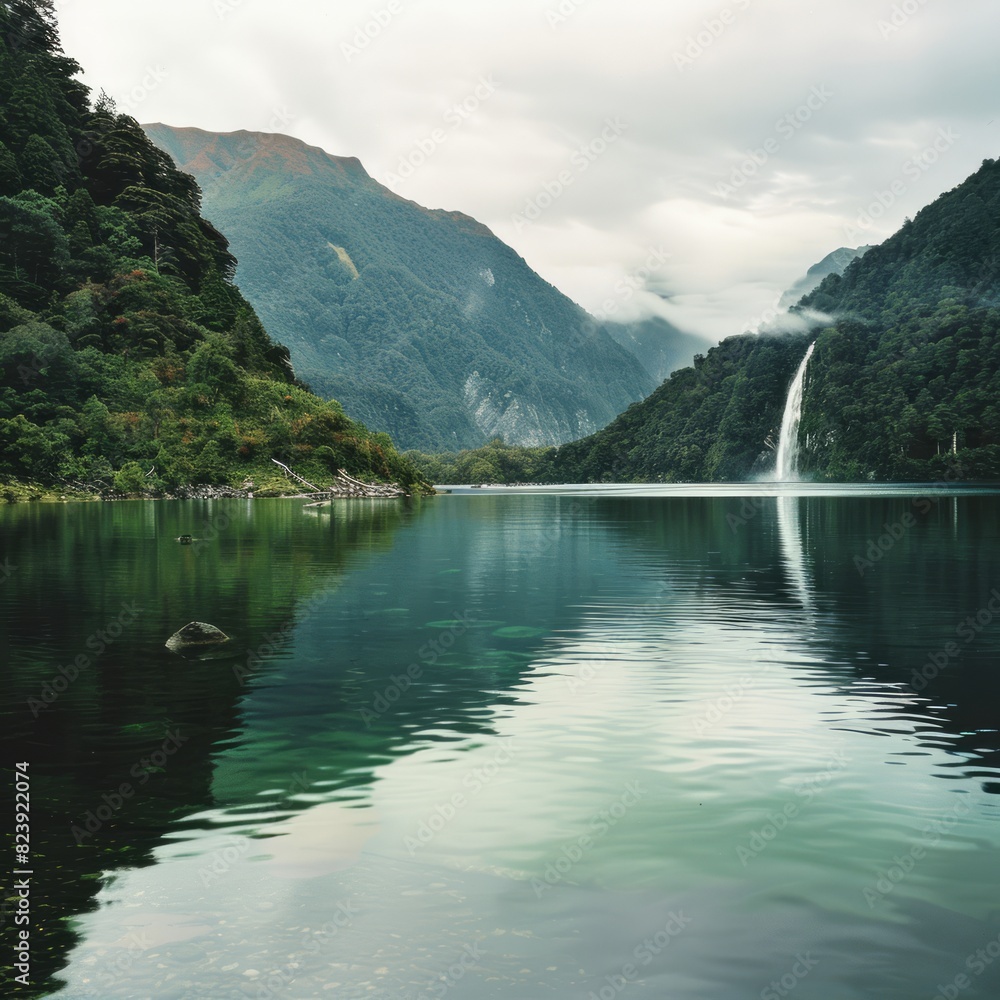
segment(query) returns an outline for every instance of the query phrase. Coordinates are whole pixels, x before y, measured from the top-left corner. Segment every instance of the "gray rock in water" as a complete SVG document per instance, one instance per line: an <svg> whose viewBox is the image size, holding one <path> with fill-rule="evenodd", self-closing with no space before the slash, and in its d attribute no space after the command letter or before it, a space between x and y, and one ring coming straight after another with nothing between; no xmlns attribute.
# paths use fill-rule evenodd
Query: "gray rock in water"
<svg viewBox="0 0 1000 1000"><path fill-rule="evenodd" d="M205 650L231 641L230 637L213 625L201 622L191 622L169 638L165 644L167 648L176 653Z"/></svg>

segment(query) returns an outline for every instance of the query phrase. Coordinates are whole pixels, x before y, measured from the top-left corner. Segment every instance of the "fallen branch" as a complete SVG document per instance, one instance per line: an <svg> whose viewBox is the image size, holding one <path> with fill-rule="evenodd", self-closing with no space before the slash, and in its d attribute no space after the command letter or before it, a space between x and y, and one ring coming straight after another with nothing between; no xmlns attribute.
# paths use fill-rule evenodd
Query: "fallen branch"
<svg viewBox="0 0 1000 1000"><path fill-rule="evenodd" d="M325 492L322 490L292 471L288 466L272 458L272 462L284 470L288 475L309 487L317 493Z"/></svg>

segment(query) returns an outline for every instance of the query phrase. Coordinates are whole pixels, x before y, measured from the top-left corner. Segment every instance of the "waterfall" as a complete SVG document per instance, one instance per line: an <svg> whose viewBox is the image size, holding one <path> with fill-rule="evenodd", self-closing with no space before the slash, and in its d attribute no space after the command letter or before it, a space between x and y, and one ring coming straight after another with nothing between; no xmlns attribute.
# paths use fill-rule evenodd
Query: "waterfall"
<svg viewBox="0 0 1000 1000"><path fill-rule="evenodd" d="M780 434L775 469L775 479L780 482L796 481L799 449L798 440L805 378L807 367L815 346L814 341L809 347L789 388Z"/></svg>

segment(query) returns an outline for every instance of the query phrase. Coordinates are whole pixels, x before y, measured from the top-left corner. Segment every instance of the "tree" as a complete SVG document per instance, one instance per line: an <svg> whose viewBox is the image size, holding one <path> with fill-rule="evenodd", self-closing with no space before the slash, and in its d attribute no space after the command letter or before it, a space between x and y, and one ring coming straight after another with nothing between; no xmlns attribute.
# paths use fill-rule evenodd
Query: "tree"
<svg viewBox="0 0 1000 1000"><path fill-rule="evenodd" d="M0 196L14 195L22 189L22 177L15 158L13 154L4 142L0 139Z"/></svg>
<svg viewBox="0 0 1000 1000"><path fill-rule="evenodd" d="M116 491L121 493L130 494L145 493L149 488L150 484L146 476L146 471L137 461L128 461L114 475L113 483Z"/></svg>
<svg viewBox="0 0 1000 1000"><path fill-rule="evenodd" d="M65 168L52 146L40 136L36 134L30 136L20 159L22 173L31 188L43 194L52 194L63 179Z"/></svg>
<svg viewBox="0 0 1000 1000"><path fill-rule="evenodd" d="M222 344L215 340L207 340L196 349L186 367L187 381L194 386L203 387L213 406L220 396L237 388L239 380L237 367Z"/></svg>
<svg viewBox="0 0 1000 1000"><path fill-rule="evenodd" d="M0 242L0 287L17 300L29 307L40 305L49 296L44 287L57 284L69 259L69 244L65 233L50 213L55 205L41 207L26 195L18 195L17 198L0 197L0 233L4 237Z"/></svg>

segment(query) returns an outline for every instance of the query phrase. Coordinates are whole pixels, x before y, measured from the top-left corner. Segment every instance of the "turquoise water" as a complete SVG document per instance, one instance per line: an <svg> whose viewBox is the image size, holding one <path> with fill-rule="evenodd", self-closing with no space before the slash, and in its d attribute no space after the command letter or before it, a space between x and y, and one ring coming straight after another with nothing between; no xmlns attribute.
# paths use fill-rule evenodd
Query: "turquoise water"
<svg viewBox="0 0 1000 1000"><path fill-rule="evenodd" d="M1000 735L1000 557L997 495L913 490L734 487L460 492L421 503L344 503L316 514L295 501L28 506L0 509L0 554L13 568L0 588L7 683L3 719L8 759L31 762L33 808L33 977L41 992L61 997L613 998L985 998L1000 995ZM163 649L165 638L192 619L212 622L234 637L231 659L185 660ZM45 689L81 652L93 661L47 703Z"/></svg>

